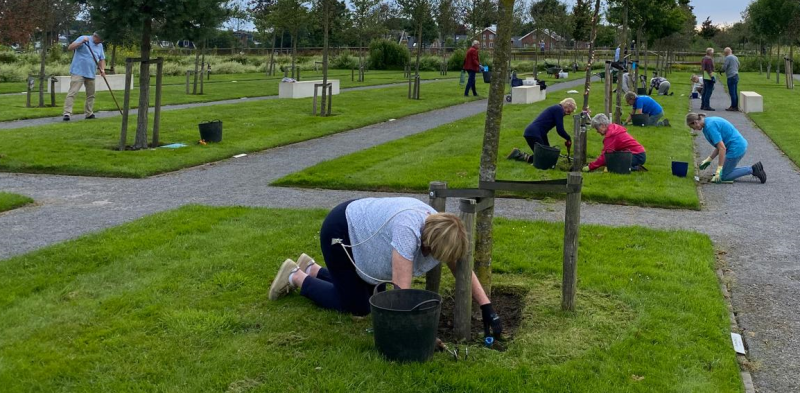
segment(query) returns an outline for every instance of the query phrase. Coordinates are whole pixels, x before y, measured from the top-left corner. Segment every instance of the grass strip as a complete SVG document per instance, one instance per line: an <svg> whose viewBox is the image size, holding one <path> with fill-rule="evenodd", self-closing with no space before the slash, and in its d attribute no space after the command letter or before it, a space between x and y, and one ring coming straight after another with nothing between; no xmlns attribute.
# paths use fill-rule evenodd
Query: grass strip
<svg viewBox="0 0 800 393"><path fill-rule="evenodd" d="M792 114L800 112L800 95L797 90L790 90L786 88L783 76L781 76L780 83L776 84L773 76L769 81L765 76L754 73L740 73L739 91L754 91L763 96L764 111L759 113L751 113L747 114L763 131L796 165L800 166L800 135L796 132L797 123L796 119ZM800 81L794 81L800 86Z"/></svg>
<svg viewBox="0 0 800 393"><path fill-rule="evenodd" d="M633 392L739 392L743 390L734 353L730 348L728 315L713 270L715 262L712 244L707 236L685 231L660 231L637 227L619 228L584 226L581 231L577 312L560 312L560 278L563 226L558 224L496 219L493 265L495 285L526 289L522 325L504 353L471 347L469 360L456 362L443 353L424 364L400 364L384 361L374 348L370 318L360 319L318 309L302 296L294 295L273 303L267 300L268 286L282 260L307 252L321 260L317 230L327 211L187 206L0 262L0 384L6 391L181 391L204 392L233 391L352 391L377 392L389 389L420 392L463 391L488 392L618 391ZM453 282L446 273L442 288L451 292Z"/></svg>
<svg viewBox="0 0 800 393"><path fill-rule="evenodd" d="M22 195L5 192L0 192L0 212L11 210L28 204L33 203L33 199Z"/></svg>
<svg viewBox="0 0 800 393"><path fill-rule="evenodd" d="M476 187L478 176L485 118L485 113L474 116L418 134L319 164L277 180L274 185L319 188L390 191L425 191L432 180L446 181L451 188ZM688 75L676 74L671 78L675 95L654 97L665 108L666 117L673 121L673 127L644 128L631 126L627 129L647 150L647 172L619 175L599 172L585 173L583 195L585 200L607 203L674 208L699 209L699 203L691 167L686 179L671 175L671 161L693 162L693 139L682 121L688 109L685 93L689 91ZM506 105L504 110L496 178L506 180L543 180L565 178L570 165L562 158L555 170L542 171L520 162L505 160L505 155L515 146L531 152L522 135L525 127L545 108L570 95L560 91L548 95L547 100L531 105ZM587 158L592 161L599 155L602 147L602 137L589 128ZM593 93L590 104L595 114L603 107L602 96ZM553 130L550 134L550 143L560 145L564 142ZM601 92L603 88L601 83L593 83L593 92ZM565 118L565 124L570 133L572 129L572 118ZM624 105L624 112L631 108Z"/></svg>
<svg viewBox="0 0 800 393"><path fill-rule="evenodd" d="M172 111L163 113L161 127L161 143L185 143L187 147L176 149L163 148L121 152L113 150L119 141L120 118L99 119L88 121L76 121L5 131L0 146L0 152L4 157L0 164L0 171L98 176L142 177L229 158L236 154L252 152L306 140L435 109L459 104L473 100L462 96L455 81L443 81L422 86L422 100L408 100L406 87L347 92L333 97L333 116L324 118L311 116L311 98L288 100L273 100L232 104ZM204 146L196 145L199 138L197 123L213 119L223 120L223 142ZM128 134L130 144L134 140L135 120L132 116Z"/></svg>

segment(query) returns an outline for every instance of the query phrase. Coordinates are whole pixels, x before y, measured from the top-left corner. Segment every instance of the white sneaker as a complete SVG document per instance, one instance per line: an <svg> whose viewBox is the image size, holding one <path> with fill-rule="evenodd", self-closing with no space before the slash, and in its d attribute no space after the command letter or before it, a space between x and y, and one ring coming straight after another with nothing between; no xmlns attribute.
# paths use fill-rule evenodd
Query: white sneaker
<svg viewBox="0 0 800 393"><path fill-rule="evenodd" d="M302 272L307 273L307 268L312 265L316 263L314 259L307 255L307 254L304 253L300 255L300 256L297 260L297 264L299 268Z"/></svg>
<svg viewBox="0 0 800 393"><path fill-rule="evenodd" d="M290 293L294 290L294 286L289 281L289 275L299 269L296 263L290 259L285 259L271 285L269 292L269 300L276 300Z"/></svg>

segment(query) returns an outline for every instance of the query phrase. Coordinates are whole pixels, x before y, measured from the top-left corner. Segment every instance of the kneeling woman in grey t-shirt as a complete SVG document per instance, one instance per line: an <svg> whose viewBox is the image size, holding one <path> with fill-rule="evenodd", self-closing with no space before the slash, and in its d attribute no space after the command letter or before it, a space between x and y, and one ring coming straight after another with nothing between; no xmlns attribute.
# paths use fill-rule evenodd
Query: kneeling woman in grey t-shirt
<svg viewBox="0 0 800 393"><path fill-rule="evenodd" d="M378 283L391 281L401 288L411 288L413 276L421 276L443 261L454 272L457 261L466 255L469 243L464 225L456 215L449 213L438 213L428 205L414 198L398 197L394 198L366 198L345 202L333 208L324 221L320 231L320 244L326 267L322 267L304 253L296 262L289 259L284 262L270 288L270 299L275 300L299 287L300 294L312 300L321 307L359 315L370 314L369 299ZM471 285L474 300L481 306L484 322L492 327L495 335L501 334L502 326L474 272Z"/></svg>

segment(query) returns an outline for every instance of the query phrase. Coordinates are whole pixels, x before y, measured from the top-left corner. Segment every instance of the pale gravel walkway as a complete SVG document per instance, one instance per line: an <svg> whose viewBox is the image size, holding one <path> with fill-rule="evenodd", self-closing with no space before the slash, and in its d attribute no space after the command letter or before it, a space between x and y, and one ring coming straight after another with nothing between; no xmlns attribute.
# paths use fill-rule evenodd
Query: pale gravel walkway
<svg viewBox="0 0 800 393"><path fill-rule="evenodd" d="M0 228L5 228L0 240L1 259L189 203L278 207L314 207L329 208L347 199L378 194L367 192L294 189L269 187L270 181L319 162L429 129L485 110L486 101L479 101L296 144L226 161L141 180L34 175L0 174L2 189L31 196L38 202L37 206L23 208L0 215ZM743 165L761 159L769 176L768 184L762 185L748 179L736 185L702 185L705 204L703 211L670 210L594 204L583 204L581 222L608 225L638 225L656 228L694 230L709 234L719 249L727 251L727 259L734 275L733 304L741 325L746 331L751 359L762 364L753 376L759 392L800 392L800 335L800 316L797 312L796 299L800 298L800 246L796 224L800 219L800 206L795 196L799 190L797 170L743 114L718 111L712 114L722 116L733 122L751 143ZM497 201L496 215L504 217L558 221L563 220L564 203L503 199ZM727 96L719 84L711 105L719 109L728 106ZM700 160L710 152L710 146L699 136L696 144ZM580 81L550 86L550 92L576 85ZM672 118L674 126L688 131L681 118Z"/></svg>

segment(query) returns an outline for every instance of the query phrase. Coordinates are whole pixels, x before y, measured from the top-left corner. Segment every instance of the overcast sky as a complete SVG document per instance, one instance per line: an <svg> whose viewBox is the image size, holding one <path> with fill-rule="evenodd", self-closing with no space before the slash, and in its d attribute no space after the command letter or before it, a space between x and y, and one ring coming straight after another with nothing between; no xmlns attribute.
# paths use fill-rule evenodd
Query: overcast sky
<svg viewBox="0 0 800 393"><path fill-rule="evenodd" d="M714 24L732 24L741 20L741 14L753 0L692 0L690 5L694 6L694 12L697 18L698 24L702 23L709 16Z"/></svg>

